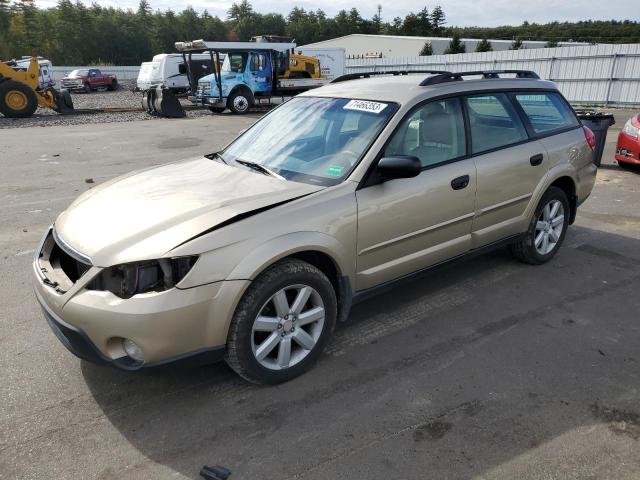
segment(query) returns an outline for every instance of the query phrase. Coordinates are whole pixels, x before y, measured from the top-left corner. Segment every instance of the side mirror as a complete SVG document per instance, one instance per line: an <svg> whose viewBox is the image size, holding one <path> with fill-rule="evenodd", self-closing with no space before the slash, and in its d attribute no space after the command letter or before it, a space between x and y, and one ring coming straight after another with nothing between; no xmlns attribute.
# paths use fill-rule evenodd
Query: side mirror
<svg viewBox="0 0 640 480"><path fill-rule="evenodd" d="M392 179L410 178L415 177L421 173L422 167L420 160L414 156L394 156L384 157L380 159L377 166L377 170L380 177L387 180Z"/></svg>

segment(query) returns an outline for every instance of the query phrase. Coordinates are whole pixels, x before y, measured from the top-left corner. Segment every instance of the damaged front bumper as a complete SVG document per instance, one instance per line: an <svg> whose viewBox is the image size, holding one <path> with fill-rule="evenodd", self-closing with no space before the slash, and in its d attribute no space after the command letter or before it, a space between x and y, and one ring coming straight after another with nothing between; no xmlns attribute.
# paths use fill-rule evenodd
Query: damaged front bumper
<svg viewBox="0 0 640 480"><path fill-rule="evenodd" d="M174 288L160 292L150 292L123 299L108 291L91 290L86 287L103 269L89 264L75 281L67 275L58 260L48 257L57 240L50 229L45 236L33 262L34 285L35 295L42 308L46 320L55 335L67 349L80 358L97 363L109 364L127 370L135 370L179 361L192 364L211 363L224 357L227 331L236 301L246 286L246 281L223 281L186 289ZM144 354L144 361L139 361L129 356L123 346L124 340L134 341ZM65 267L68 271L71 260L65 259ZM73 252L66 248L64 254L72 256ZM75 259L86 265L87 258Z"/></svg>

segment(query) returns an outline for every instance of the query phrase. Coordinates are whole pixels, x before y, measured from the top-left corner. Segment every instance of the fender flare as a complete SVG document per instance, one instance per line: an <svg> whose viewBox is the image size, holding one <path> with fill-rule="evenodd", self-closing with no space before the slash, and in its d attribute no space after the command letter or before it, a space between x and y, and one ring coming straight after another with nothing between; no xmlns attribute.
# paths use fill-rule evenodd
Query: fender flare
<svg viewBox="0 0 640 480"><path fill-rule="evenodd" d="M241 91L245 94L246 94L251 106L253 106L255 102L254 96L252 91L251 90L246 84L242 83L235 85L231 90L226 98L230 98L235 92Z"/></svg>
<svg viewBox="0 0 640 480"><path fill-rule="evenodd" d="M576 192L578 183L575 171L563 164L559 164L549 170L532 195L528 205L525 211L524 217L530 219L544 194L552 184L561 178L566 177L570 178L573 183L574 192ZM577 208L577 204L574 199L569 198L572 212L571 211L570 223L572 223L575 219Z"/></svg>

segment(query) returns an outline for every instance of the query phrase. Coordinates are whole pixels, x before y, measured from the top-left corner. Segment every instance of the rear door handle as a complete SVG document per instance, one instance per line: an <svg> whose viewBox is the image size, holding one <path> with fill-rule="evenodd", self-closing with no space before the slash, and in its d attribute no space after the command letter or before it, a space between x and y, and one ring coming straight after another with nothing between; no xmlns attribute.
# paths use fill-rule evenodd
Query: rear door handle
<svg viewBox="0 0 640 480"><path fill-rule="evenodd" d="M453 179L451 182L451 186L454 190L458 190L466 188L469 184L470 179L469 175L465 175Z"/></svg>
<svg viewBox="0 0 640 480"><path fill-rule="evenodd" d="M536 166L541 164L544 158L542 153L541 153L531 156L530 159L530 163L532 166Z"/></svg>

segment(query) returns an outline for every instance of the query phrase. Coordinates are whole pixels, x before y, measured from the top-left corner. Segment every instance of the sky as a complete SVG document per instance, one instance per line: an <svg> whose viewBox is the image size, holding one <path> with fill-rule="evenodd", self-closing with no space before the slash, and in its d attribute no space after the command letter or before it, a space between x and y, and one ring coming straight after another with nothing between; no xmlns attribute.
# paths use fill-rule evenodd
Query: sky
<svg viewBox="0 0 640 480"><path fill-rule="evenodd" d="M295 6L313 10L321 8L331 17L341 9L357 8L363 17L369 18L374 15L378 4L382 4L382 16L385 21L390 21L397 16L404 17L407 13L419 11L426 5L429 10L439 3L447 14L447 24L451 26L480 26L519 25L524 21L543 23L554 21L573 21L589 19L600 20L619 19L640 20L640 11L634 7L634 0L461 0L433 0L428 3L413 0L352 0L348 1L336 0L251 0L254 10L261 13L275 12L286 14ZM199 11L208 10L210 14L225 18L226 12L233 1L207 0L149 0L153 9L165 10L169 8L179 11L190 5ZM96 2L102 5L136 9L140 0L107 0ZM57 0L36 0L37 5L44 8L55 6ZM82 0L85 4L90 4L91 0Z"/></svg>

